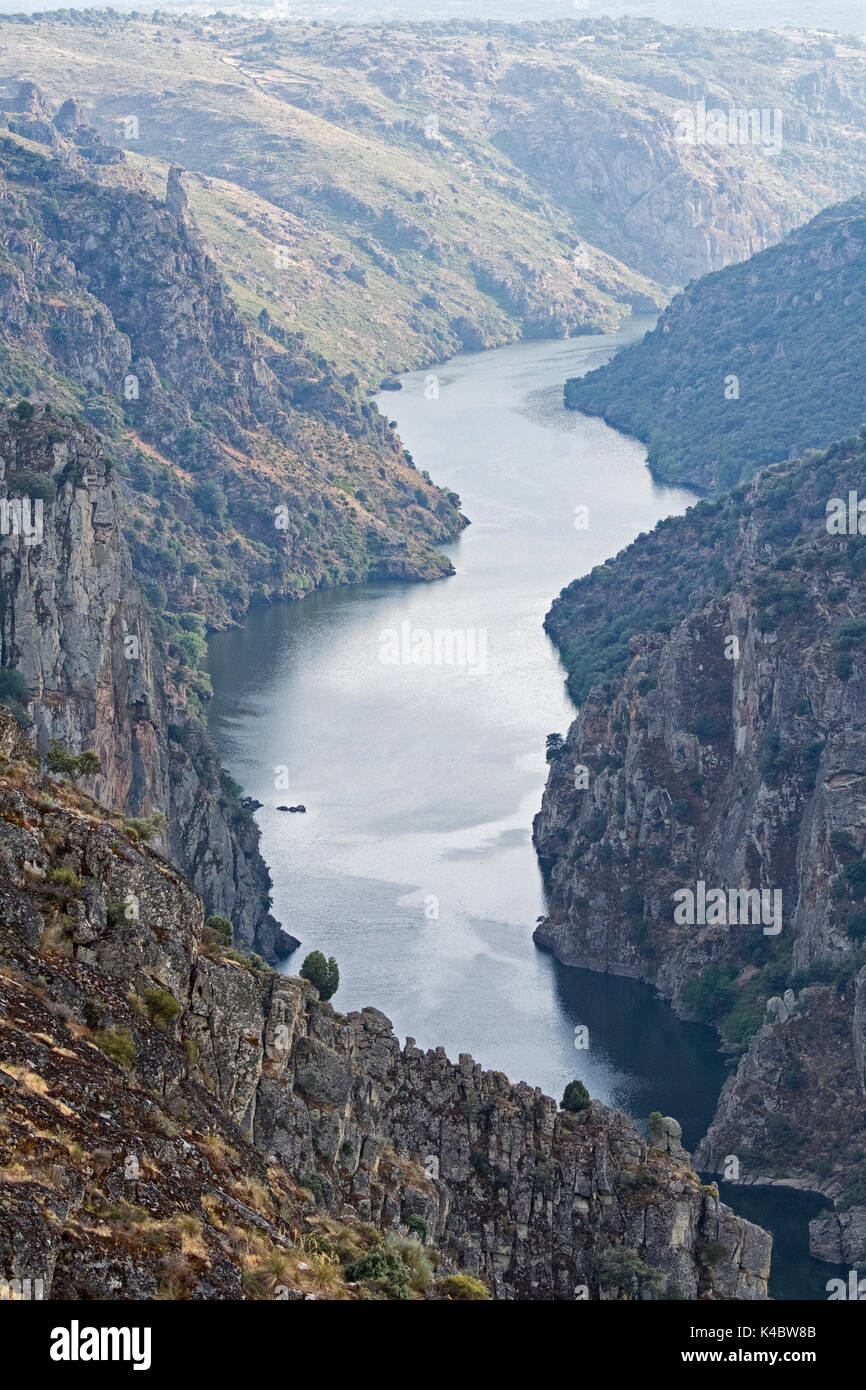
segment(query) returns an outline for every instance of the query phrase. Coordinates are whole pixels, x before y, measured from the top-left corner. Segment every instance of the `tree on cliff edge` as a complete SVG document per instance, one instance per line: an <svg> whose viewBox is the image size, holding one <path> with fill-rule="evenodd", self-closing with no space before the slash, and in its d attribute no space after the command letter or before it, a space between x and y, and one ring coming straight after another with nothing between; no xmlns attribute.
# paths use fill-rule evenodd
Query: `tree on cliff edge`
<svg viewBox="0 0 866 1390"><path fill-rule="evenodd" d="M334 995L339 985L339 971L335 958L331 957L327 960L320 951L312 951L305 959L301 967L300 973L301 977L307 979L317 990L322 1001L327 1001Z"/></svg>

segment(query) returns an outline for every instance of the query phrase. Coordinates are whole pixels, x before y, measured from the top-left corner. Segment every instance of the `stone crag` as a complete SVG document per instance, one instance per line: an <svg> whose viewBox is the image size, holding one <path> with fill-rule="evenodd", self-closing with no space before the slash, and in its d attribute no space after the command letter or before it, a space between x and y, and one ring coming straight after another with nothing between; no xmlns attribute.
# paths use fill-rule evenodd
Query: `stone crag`
<svg viewBox="0 0 866 1390"><path fill-rule="evenodd" d="M764 1298L771 1242L765 1232L734 1216L690 1169L672 1121L649 1144L624 1116L599 1104L569 1115L538 1090L483 1071L468 1055L451 1064L441 1049L424 1052L409 1038L401 1049L388 1020L374 1008L342 1017L305 981L276 975L220 948L204 925L201 900L171 865L68 784L39 777L32 751L8 712L0 711L0 923L0 1082L5 1100L0 1135L0 1268L5 1278L41 1278L52 1298L273 1297L276 1283L323 1297L358 1297L358 1287L317 1263L316 1233L338 1244L364 1223L397 1233L421 1226L447 1269L480 1275L497 1298L542 1299L661 1297Z"/></svg>

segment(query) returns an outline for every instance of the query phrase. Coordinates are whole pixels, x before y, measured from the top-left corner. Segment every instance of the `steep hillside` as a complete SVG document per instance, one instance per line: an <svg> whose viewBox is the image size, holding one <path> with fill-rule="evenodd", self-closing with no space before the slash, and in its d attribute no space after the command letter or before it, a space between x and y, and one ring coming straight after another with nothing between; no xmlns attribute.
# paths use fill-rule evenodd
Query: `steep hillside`
<svg viewBox="0 0 866 1390"><path fill-rule="evenodd" d="M740 1061L700 1157L718 1172L729 1154L738 1157L742 1179L792 1177L839 1199L839 1212L862 1231L866 1103L863 1035L866 938L866 815L863 804L866 601L866 539L829 522L866 477L866 436L760 473L753 482L666 523L562 594L549 618L584 704L565 741L551 744L551 770L534 836L550 889L550 909L535 938L568 962L652 979L681 1011L715 1025ZM738 894L765 892L761 915ZM703 918L698 905L702 891L713 896ZM821 1248L839 1250L838 1233Z"/></svg>
<svg viewBox="0 0 866 1390"><path fill-rule="evenodd" d="M154 593L155 609L199 613L213 626L242 616L251 598L293 597L316 585L390 577L432 578L452 571L435 547L465 526L455 501L419 476L387 422L360 395L353 377L339 378L296 340L254 336L243 324L186 211L181 174L171 173L167 205L151 196L122 165L126 185L98 182L107 165L91 158L87 128L75 127L79 144L61 137L52 121L57 143L53 156L21 134L0 136L0 206L10 230L0 281L0 386L14 398L24 393L85 417L111 441L129 505L128 535L138 574ZM27 90L22 99L30 114L16 125L43 136L40 94Z"/></svg>
<svg viewBox="0 0 866 1390"><path fill-rule="evenodd" d="M46 1299L484 1297L478 1278L499 1298L764 1298L771 1245L766 1233L734 1216L692 1172L671 1123L648 1144L623 1116L595 1102L578 1114L562 1112L538 1090L483 1070L466 1055L453 1065L441 1049L424 1053L408 1038L402 1051L387 1019L373 1008L342 1017L308 983L254 967L219 945L194 894L173 868L66 783L38 776L33 754L8 712L0 710L0 854L4 870L0 919L0 1275L43 1280Z"/></svg>
<svg viewBox="0 0 866 1390"><path fill-rule="evenodd" d="M566 383L565 400L569 408L603 416L608 422L646 442L651 466L660 479L708 488L728 486L804 447L822 446L859 426L866 413L866 199L858 198L827 210L776 246L745 262L699 279L673 300L652 332L595 372Z"/></svg>
<svg viewBox="0 0 866 1390"><path fill-rule="evenodd" d="M667 288L757 252L831 202L861 192L866 176L866 53L849 45L833 50L817 35L674 30L656 22L597 18L543 25L429 23L388 27L250 21L218 14L199 19L66 12L29 19L3 18L4 76L36 80L56 106L74 92L103 136L113 140L135 118L123 145L157 190L174 161L185 166L191 207L213 245L249 325L265 310L280 332L303 332L312 347L369 385L398 368L439 361L455 352L537 335L568 335L619 324L632 307L664 302ZM772 125L765 142L721 145L683 139L681 113L704 109L763 111Z"/></svg>

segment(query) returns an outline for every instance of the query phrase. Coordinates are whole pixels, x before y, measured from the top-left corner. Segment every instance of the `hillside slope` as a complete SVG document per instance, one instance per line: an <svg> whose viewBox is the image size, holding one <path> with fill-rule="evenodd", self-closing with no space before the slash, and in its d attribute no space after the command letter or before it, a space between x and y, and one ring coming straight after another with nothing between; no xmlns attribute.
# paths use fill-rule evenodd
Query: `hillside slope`
<svg viewBox="0 0 866 1390"><path fill-rule="evenodd" d="M323 25L230 18L129 17L80 11L2 20L4 78L35 80L56 106L74 92L103 136L119 139L157 190L175 161L186 167L190 200L251 326L264 308L281 332L303 332L312 348L371 386L393 371L525 336L566 335L618 326L632 307L664 303L668 288L751 255L837 199L859 193L866 182L866 52L842 44L834 51L817 35L675 30L651 20L585 19L554 24L442 23L390 26ZM707 108L778 111L779 142L720 146L681 140L680 113L702 101ZM118 136L130 116L137 121L133 136Z"/></svg>
<svg viewBox="0 0 866 1390"><path fill-rule="evenodd" d="M645 441L652 470L662 480L707 488L726 487L799 449L824 445L860 426L866 408L866 198L858 198L825 211L773 247L740 264L698 279L672 301L653 330L598 370L565 385L567 407L604 417L610 424Z"/></svg>
<svg viewBox="0 0 866 1390"><path fill-rule="evenodd" d="M381 578L432 578L453 571L435 547L465 526L453 499L419 476L386 420L358 392L356 379L340 377L296 340L254 335L242 322L185 208L183 182L177 171L170 179L167 204L151 196L122 162L125 184L102 182L107 165L91 156L90 133L77 127L77 141L59 136L53 149L22 135L0 135L0 205L10 230L0 282L0 387L14 399L23 393L84 417L109 440L126 484L137 573L160 595L154 606L176 612L197 611L214 627L243 615L251 598L293 597L317 585ZM25 91L29 118L16 124L43 135L40 94Z"/></svg>

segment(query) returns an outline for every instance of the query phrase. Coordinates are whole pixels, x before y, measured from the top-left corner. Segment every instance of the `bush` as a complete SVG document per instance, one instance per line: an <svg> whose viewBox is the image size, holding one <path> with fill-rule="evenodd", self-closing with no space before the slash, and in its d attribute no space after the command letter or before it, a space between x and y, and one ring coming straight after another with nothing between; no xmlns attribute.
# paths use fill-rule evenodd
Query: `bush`
<svg viewBox="0 0 866 1390"><path fill-rule="evenodd" d="M488 1301L491 1297L489 1290L479 1279L464 1273L456 1273L445 1276L440 1285L440 1291L448 1298L460 1301Z"/></svg>
<svg viewBox="0 0 866 1390"><path fill-rule="evenodd" d="M837 654L835 659L834 666L835 673L840 680L847 681L853 672L853 659L849 651L842 651Z"/></svg>
<svg viewBox="0 0 866 1390"><path fill-rule="evenodd" d="M421 1242L414 1238L402 1237L392 1232L386 1237L385 1248L392 1250L399 1256L407 1270L411 1288L418 1293L426 1292L432 1282L433 1272L429 1260Z"/></svg>
<svg viewBox="0 0 866 1390"><path fill-rule="evenodd" d="M50 506L56 501L57 487L53 479L49 474L41 473L25 469L21 469L9 475L8 479L10 491L13 495L34 500L42 500L45 505Z"/></svg>
<svg viewBox="0 0 866 1390"><path fill-rule="evenodd" d="M219 484L211 480L203 480L194 487L192 495L196 507L205 514L220 520L225 516L227 508L227 501L225 493Z"/></svg>
<svg viewBox="0 0 866 1390"><path fill-rule="evenodd" d="M132 1035L127 1028L109 1028L98 1031L95 1035L94 1041L99 1049L106 1055L123 1067L128 1070L133 1066L136 1056L136 1051Z"/></svg>
<svg viewBox="0 0 866 1390"><path fill-rule="evenodd" d="M150 843L157 834L161 834L165 827L166 819L164 814L158 812L147 818L125 818L124 823L124 828L132 837L145 843Z"/></svg>
<svg viewBox="0 0 866 1390"><path fill-rule="evenodd" d="M414 1213L408 1217L406 1224L409 1231L416 1235L421 1242L426 1243L428 1229L426 1220L418 1214ZM350 1144L350 1154L352 1149Z"/></svg>
<svg viewBox="0 0 866 1390"><path fill-rule="evenodd" d="M390 1300L408 1300L413 1297L408 1271L399 1254L393 1249L379 1246L371 1250L345 1268L344 1275L347 1282L365 1284L381 1296Z"/></svg>
<svg viewBox="0 0 866 1390"><path fill-rule="evenodd" d="M213 913L205 922L205 927L213 933L217 944L226 947L231 947L233 943L233 930L231 922L224 917Z"/></svg>
<svg viewBox="0 0 866 1390"><path fill-rule="evenodd" d="M51 883L58 886L70 888L76 894L81 891L82 883L80 875L71 867L63 866L52 869L49 873L48 878Z"/></svg>
<svg viewBox="0 0 866 1390"><path fill-rule="evenodd" d="M301 977L308 980L317 990L322 1001L327 1001L334 995L339 985L339 971L335 958L331 957L327 960L321 952L315 950L306 957L301 967L300 973Z"/></svg>
<svg viewBox="0 0 866 1390"><path fill-rule="evenodd" d="M578 1113L589 1107L591 1099L588 1090L581 1080L573 1080L566 1086L560 1108L570 1113Z"/></svg>
<svg viewBox="0 0 866 1390"><path fill-rule="evenodd" d="M599 1263L599 1283L601 1288L607 1290L615 1288L639 1295L659 1293L665 1281L661 1271L646 1264L634 1250L623 1247L614 1247L604 1252Z"/></svg>
<svg viewBox="0 0 866 1390"><path fill-rule="evenodd" d="M170 1023L180 1010L180 1004L167 989L161 987L144 990L142 996L150 1021L162 1027Z"/></svg>
<svg viewBox="0 0 866 1390"><path fill-rule="evenodd" d="M18 401L15 409L20 421L28 421L32 419L34 414L34 406L28 401L23 399Z"/></svg>

